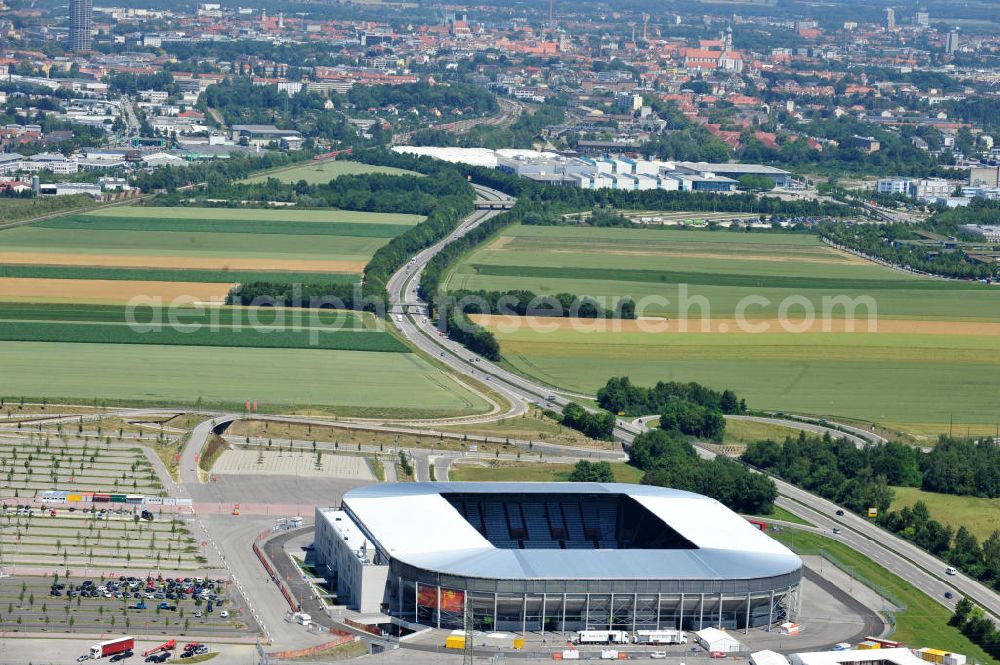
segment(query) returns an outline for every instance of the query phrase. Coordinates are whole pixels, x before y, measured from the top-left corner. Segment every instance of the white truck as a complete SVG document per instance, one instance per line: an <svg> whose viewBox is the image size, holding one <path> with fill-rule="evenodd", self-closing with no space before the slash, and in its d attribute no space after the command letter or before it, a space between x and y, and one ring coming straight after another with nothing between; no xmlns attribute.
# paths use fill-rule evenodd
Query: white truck
<svg viewBox="0 0 1000 665"><path fill-rule="evenodd" d="M585 630L575 633L574 638L574 642L578 644L627 644L630 640L628 631L614 630Z"/></svg>
<svg viewBox="0 0 1000 665"><path fill-rule="evenodd" d="M635 640L637 644L663 645L664 644L687 644L687 637L685 631L668 629L666 630L642 630L636 631Z"/></svg>

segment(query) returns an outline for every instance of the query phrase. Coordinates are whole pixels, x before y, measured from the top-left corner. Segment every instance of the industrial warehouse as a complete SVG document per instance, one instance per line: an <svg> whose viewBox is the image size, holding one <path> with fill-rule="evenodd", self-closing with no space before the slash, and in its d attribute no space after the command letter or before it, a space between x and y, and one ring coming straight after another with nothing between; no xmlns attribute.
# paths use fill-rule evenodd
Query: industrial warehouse
<svg viewBox="0 0 1000 665"><path fill-rule="evenodd" d="M335 583L339 603L364 614L380 613L438 628L463 628L467 615L476 629L520 631L639 630L772 627L795 618L799 601L802 560L714 499L687 492L650 486L595 483L440 483L373 485L348 491L338 509L317 508L314 551L320 569Z"/></svg>

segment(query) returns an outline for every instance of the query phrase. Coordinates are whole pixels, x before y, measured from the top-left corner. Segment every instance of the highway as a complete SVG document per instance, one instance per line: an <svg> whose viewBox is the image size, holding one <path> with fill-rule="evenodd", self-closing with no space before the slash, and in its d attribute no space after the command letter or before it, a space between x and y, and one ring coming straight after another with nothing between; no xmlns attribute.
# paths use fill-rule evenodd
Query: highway
<svg viewBox="0 0 1000 665"><path fill-rule="evenodd" d="M824 529L828 533L923 590L944 606L952 608L960 595L964 595L993 615L994 619L1000 616L1000 596L982 584L964 575L948 576L945 572L949 564L847 510L843 516L835 516L839 506L778 479L774 479L780 494L778 505ZM456 371L488 385L516 403L510 413L521 413L526 407L525 402L548 402L553 410L558 411L570 401L549 387L537 384L474 355L462 346L450 341L423 315L405 314L393 317L396 326L409 341ZM419 273L429 260L449 242L493 216L497 211L476 210L450 236L420 253L415 260L392 276L388 285L390 303L418 302ZM626 446L644 429L644 425L619 420L615 435ZM481 199L506 198L503 193L476 185L477 196ZM698 452L706 457L715 454L700 447ZM945 591L952 591L956 598L949 600L944 597ZM841 534L834 536L831 531L835 526L841 529Z"/></svg>

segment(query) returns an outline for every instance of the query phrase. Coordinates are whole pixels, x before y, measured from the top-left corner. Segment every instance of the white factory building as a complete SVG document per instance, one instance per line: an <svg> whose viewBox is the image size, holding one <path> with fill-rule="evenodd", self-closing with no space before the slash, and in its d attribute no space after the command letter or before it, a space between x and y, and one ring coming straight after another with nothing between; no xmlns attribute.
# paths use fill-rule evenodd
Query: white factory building
<svg viewBox="0 0 1000 665"><path fill-rule="evenodd" d="M751 164L688 162L672 162L631 158L622 156L566 156L555 153L526 150L492 150L477 148L445 148L398 146L392 149L397 152L421 156L428 156L451 162L494 168L540 182L591 189L609 189L629 191L653 190L727 192L737 190L738 178L744 175L758 175L770 178L779 188L791 185L791 173L773 167Z"/></svg>

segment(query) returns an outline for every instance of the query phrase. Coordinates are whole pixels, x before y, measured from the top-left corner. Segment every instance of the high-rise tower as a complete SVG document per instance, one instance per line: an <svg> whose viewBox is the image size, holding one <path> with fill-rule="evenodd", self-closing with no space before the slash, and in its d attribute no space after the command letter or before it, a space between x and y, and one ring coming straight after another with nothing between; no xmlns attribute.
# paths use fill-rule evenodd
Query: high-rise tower
<svg viewBox="0 0 1000 665"><path fill-rule="evenodd" d="M70 16L68 46L70 51L83 51L91 49L92 31L92 0L69 0L69 10Z"/></svg>
<svg viewBox="0 0 1000 665"><path fill-rule="evenodd" d="M886 31L890 32L895 30L895 13L894 9L890 7L884 10L885 16L885 27Z"/></svg>

